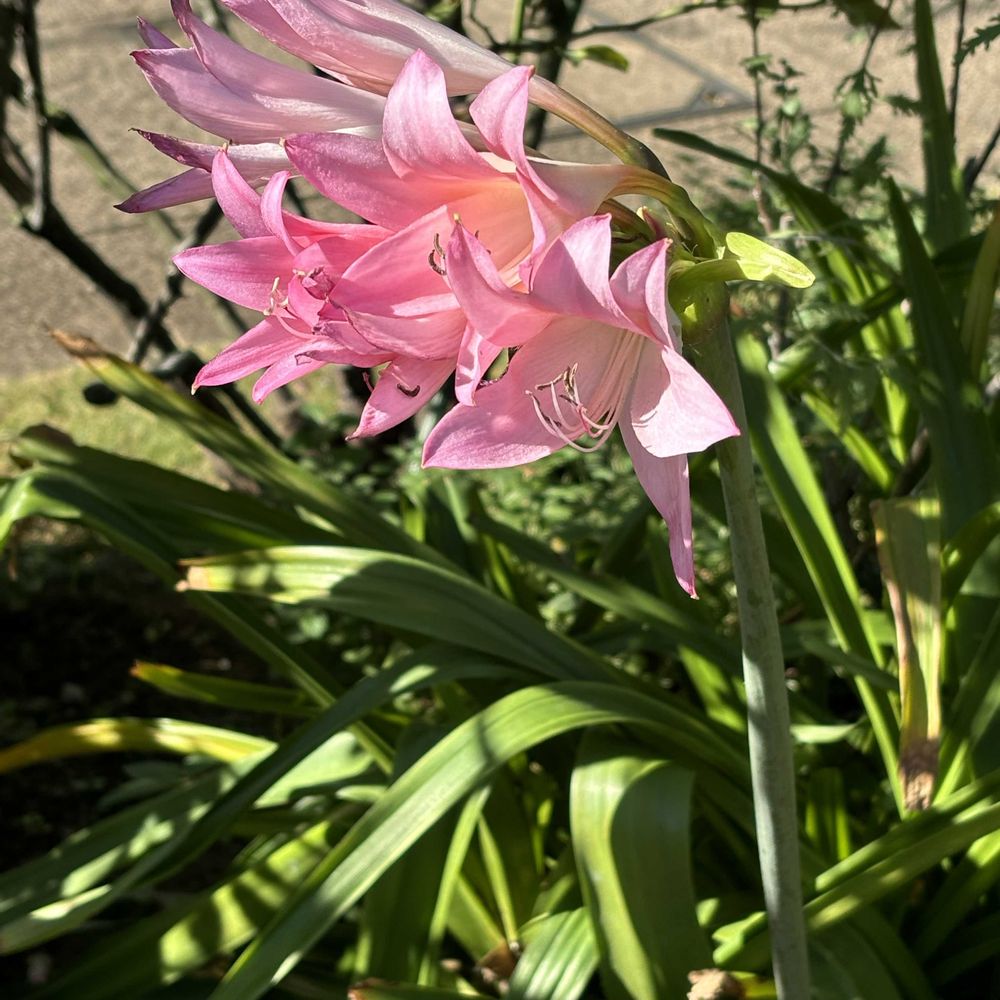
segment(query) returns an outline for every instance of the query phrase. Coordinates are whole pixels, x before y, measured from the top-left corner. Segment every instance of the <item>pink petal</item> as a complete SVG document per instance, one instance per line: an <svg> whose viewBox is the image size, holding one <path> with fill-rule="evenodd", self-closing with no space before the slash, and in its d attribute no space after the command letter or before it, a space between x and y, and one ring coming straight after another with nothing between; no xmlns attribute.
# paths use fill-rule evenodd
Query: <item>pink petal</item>
<svg viewBox="0 0 1000 1000"><path fill-rule="evenodd" d="M484 338L469 325L464 332L461 344L459 348L455 370L455 391L458 401L466 405L475 405L474 395L489 368L500 354L502 347Z"/></svg>
<svg viewBox="0 0 1000 1000"><path fill-rule="evenodd" d="M138 16L137 21L138 31L143 41L148 48L177 48L176 44L166 35L144 18Z"/></svg>
<svg viewBox="0 0 1000 1000"><path fill-rule="evenodd" d="M701 451L720 440L739 434L739 430L728 410L712 388L680 354L669 347L658 348L647 340L641 356L632 390L628 414L622 416L622 424L629 423L644 450L656 457L668 457Z"/></svg>
<svg viewBox="0 0 1000 1000"><path fill-rule="evenodd" d="M176 112L194 124L231 141L251 143L272 140L293 132L344 128L362 125L372 126L380 120L384 102L379 98L272 62L247 51L209 28L181 11L187 32L198 41L199 49L159 48L135 51L133 57L158 95ZM209 68L201 58L210 60Z"/></svg>
<svg viewBox="0 0 1000 1000"><path fill-rule="evenodd" d="M634 434L628 421L622 420L619 426L639 482L668 527L671 559L676 579L682 588L692 597L696 597L693 556L693 533L687 457L683 455L666 458L652 456L642 446Z"/></svg>
<svg viewBox="0 0 1000 1000"><path fill-rule="evenodd" d="M358 135L342 133L292 135L284 142L287 155L297 170L323 195L372 223L396 230L400 229L432 210L450 201L456 201L483 189L483 181L435 175L415 178L398 176L380 142ZM491 176L503 182L503 178L491 170Z"/></svg>
<svg viewBox="0 0 1000 1000"><path fill-rule="evenodd" d="M282 204L283 195L291 174L287 171L282 171L277 173L269 180L260 197L260 211L262 220L270 233L284 244L290 255L295 256L302 247L292 239L286 227Z"/></svg>
<svg viewBox="0 0 1000 1000"><path fill-rule="evenodd" d="M357 428L349 438L370 436L383 432L413 415L441 388L454 366L450 359L441 359L428 361L405 357L398 357L383 370L363 411Z"/></svg>
<svg viewBox="0 0 1000 1000"><path fill-rule="evenodd" d="M562 232L579 219L592 215L612 192L635 169L621 165L593 165L555 162L529 158L524 147L523 134L534 70L529 67L516 67L488 83L470 107L470 113L489 149L514 165L531 214L534 234L531 258L525 263L523 273L528 281L545 248Z"/></svg>
<svg viewBox="0 0 1000 1000"><path fill-rule="evenodd" d="M162 209L204 199L212 196L212 186L210 174L200 169L191 169L137 192L115 206L119 210L126 213L140 213Z"/></svg>
<svg viewBox="0 0 1000 1000"><path fill-rule="evenodd" d="M277 143L252 143L248 144L231 144L225 147L228 157L244 179L253 184L261 184L276 171L289 168L289 162L282 146ZM185 165L210 171L220 146L197 142L135 128L137 133L147 140L159 151Z"/></svg>
<svg viewBox="0 0 1000 1000"><path fill-rule="evenodd" d="M173 258L175 264L183 274L217 294L233 302L263 312L270 307L276 277L290 275L291 258L280 242L272 237L257 237L219 244L197 247L184 251Z"/></svg>
<svg viewBox="0 0 1000 1000"><path fill-rule="evenodd" d="M128 212L140 212L163 208L204 199L213 196L213 184L209 175L219 147L141 130L135 130L160 151L193 169L143 190L125 200L118 208ZM228 158L244 180L250 185L261 184L276 171L288 167L289 163L280 145L271 143L236 145L228 147Z"/></svg>
<svg viewBox="0 0 1000 1000"><path fill-rule="evenodd" d="M680 350L680 339L675 331L679 324L675 316L672 325L668 316L668 308L666 300L666 274L667 256L670 245L670 240L661 240L628 257L617 269L611 279L610 285L616 302L633 323L633 328L647 334L661 344Z"/></svg>
<svg viewBox="0 0 1000 1000"><path fill-rule="evenodd" d="M588 318L614 327L631 328L631 322L618 307L611 292L608 275L611 245L610 215L603 215L583 219L572 226L554 242L538 265L532 284L532 295L539 305L555 313Z"/></svg>
<svg viewBox="0 0 1000 1000"><path fill-rule="evenodd" d="M466 322L447 283L431 266L430 257L436 253L435 240L448 233L452 225L447 208L440 208L379 243L348 268L332 293L332 300L349 314L352 322L373 344L390 351L422 358L454 357Z"/></svg>
<svg viewBox="0 0 1000 1000"><path fill-rule="evenodd" d="M219 204L227 218L239 234L244 237L265 237L271 234L261 215L261 197L245 180L233 164L225 149L220 149L214 159L212 170L212 186Z"/></svg>
<svg viewBox="0 0 1000 1000"><path fill-rule="evenodd" d="M379 350L368 341L345 319L335 310L330 311L334 314L321 319L316 327L316 332L323 337L324 345L321 349L310 351L311 355L338 364L349 363L359 367L371 367L389 362L395 358L393 354ZM340 358L349 354L358 360L345 361ZM334 352L338 353L340 357L333 357Z"/></svg>
<svg viewBox="0 0 1000 1000"><path fill-rule="evenodd" d="M413 178L414 182L423 183L427 176L439 175L452 179L493 179L497 174L467 142L454 118L448 98L442 70L419 49L405 63L387 98L383 123L383 144L387 158L395 173L402 179Z"/></svg>
<svg viewBox="0 0 1000 1000"><path fill-rule="evenodd" d="M423 214L429 208L418 184L402 184L393 171L380 142L361 136L341 133L292 135L284 142L287 155L296 168L323 195L376 225L397 229ZM414 206L415 193L419 199Z"/></svg>
<svg viewBox="0 0 1000 1000"><path fill-rule="evenodd" d="M270 0L269 6L258 0L222 0L231 9L276 44L363 89L385 94L408 56L417 49L425 51L445 70L450 94L471 93L510 66L503 59L402 4L388 0ZM285 26L276 23L273 13L278 13Z"/></svg>
<svg viewBox="0 0 1000 1000"><path fill-rule="evenodd" d="M269 366L298 349L304 341L287 330L272 317L267 317L218 354L201 369L193 383L193 391L202 386L213 386L234 382L253 372Z"/></svg>
<svg viewBox="0 0 1000 1000"><path fill-rule="evenodd" d="M300 354L283 358L272 364L255 384L251 393L251 397L255 403L259 403L273 391L323 367L327 362L315 360L308 357L308 345Z"/></svg>
<svg viewBox="0 0 1000 1000"><path fill-rule="evenodd" d="M526 342L546 327L554 317L554 313L540 305L534 297L511 290L501 276L488 249L462 226L456 226L446 252L448 279L457 300L468 319L470 327L481 337L489 340L498 346L517 346Z"/></svg>
<svg viewBox="0 0 1000 1000"><path fill-rule="evenodd" d="M182 29L191 41L202 64L216 79L235 94L254 101L263 109L291 115L314 114L338 117L337 124L329 124L330 129L380 121L385 103L378 97L319 76L289 67L251 52L223 34L214 30L193 15L189 0L172 0L173 13Z"/></svg>
<svg viewBox="0 0 1000 1000"><path fill-rule="evenodd" d="M301 19L298 23L300 30L296 31L281 15L268 0L222 0L220 1L261 35L279 47L305 61L341 77L339 70L341 65L332 59L324 41L329 42L325 37L329 32L326 25L310 25L306 19L310 18L310 10L291 4L292 11L289 16L294 19L296 12ZM388 89L387 84L382 92Z"/></svg>

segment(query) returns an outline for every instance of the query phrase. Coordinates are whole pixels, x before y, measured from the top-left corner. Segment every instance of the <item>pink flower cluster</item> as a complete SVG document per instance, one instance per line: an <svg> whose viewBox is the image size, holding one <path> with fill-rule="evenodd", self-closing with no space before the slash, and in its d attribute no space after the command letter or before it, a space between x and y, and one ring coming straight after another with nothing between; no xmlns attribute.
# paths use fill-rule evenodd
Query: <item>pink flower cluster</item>
<svg viewBox="0 0 1000 1000"><path fill-rule="evenodd" d="M633 181L638 168L556 162L529 155L522 140L529 99L564 112L556 89L392 0L223 0L224 4L269 40L330 74L317 77L254 55L193 17L187 0L173 0L174 14L192 46L182 49L146 23L140 27L148 48L134 55L156 92L184 118L226 140L224 148L148 134L155 145L190 169L130 199L122 208L139 212L214 194L240 239L185 251L174 258L181 271L213 292L262 314L261 321L204 367L195 386L224 384L264 369L253 390L254 400L329 363L380 370L354 435L374 435L410 417L454 376L456 403L424 442L424 466L493 469L530 462L562 448L594 449L619 427L641 484L669 526L674 574L687 593L695 593L686 456L738 431L726 407L682 355L677 322L665 301L669 240L651 243L612 269L612 218L601 207ZM283 208L283 191L292 175L301 175L324 196L366 220L366 224L329 224L303 218ZM478 93L470 109L473 126L456 122L448 98L454 93ZM486 378L502 354L510 360L500 377Z"/></svg>

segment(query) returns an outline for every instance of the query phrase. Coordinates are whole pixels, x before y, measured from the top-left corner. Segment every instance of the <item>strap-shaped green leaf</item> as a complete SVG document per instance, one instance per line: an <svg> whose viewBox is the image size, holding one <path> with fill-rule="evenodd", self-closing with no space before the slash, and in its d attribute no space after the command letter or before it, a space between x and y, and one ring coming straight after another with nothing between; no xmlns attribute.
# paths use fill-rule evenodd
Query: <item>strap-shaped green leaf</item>
<svg viewBox="0 0 1000 1000"><path fill-rule="evenodd" d="M688 971L710 966L710 951L698 923L690 854L692 773L676 765L635 753L635 747L597 732L586 735L573 774L570 790L570 819L572 840L586 904L599 943L601 978L608 1000L650 1000L685 995Z"/></svg>
<svg viewBox="0 0 1000 1000"><path fill-rule="evenodd" d="M295 716L309 716L316 713L316 706L300 691L183 670L168 665L138 662L132 668L132 676L170 695L234 709Z"/></svg>
<svg viewBox="0 0 1000 1000"><path fill-rule="evenodd" d="M874 667L882 666L883 655L862 611L858 584L820 486L787 405L769 371L765 349L749 335L737 338L736 347L740 363L754 454L817 589L838 640L845 650L871 661ZM896 781L898 725L884 690L876 689L860 676L855 680L865 705L889 775Z"/></svg>
<svg viewBox="0 0 1000 1000"><path fill-rule="evenodd" d="M732 768L745 779L745 764L739 754L732 754L693 719L678 718L678 712L648 696L599 683L568 682L523 689L498 701L449 734L393 784L295 893L293 899L241 956L216 992L216 1000L254 1000L285 974L336 919L342 914L451 807L486 781L505 761L537 744L578 728L620 722L646 728L666 755L680 758L699 769ZM749 811L746 792L731 791L743 803L735 808Z"/></svg>
<svg viewBox="0 0 1000 1000"><path fill-rule="evenodd" d="M983 391L970 374L969 359L964 353L941 280L935 271L898 189L889 181L889 206L899 248L904 286L911 303L917 358L911 370L930 440L935 483L941 499L943 538L948 541L972 516L996 499L999 460L987 419Z"/></svg>
<svg viewBox="0 0 1000 1000"><path fill-rule="evenodd" d="M598 949L590 917L585 909L556 913L541 919L525 934L526 944L509 982L505 1000L576 1000L583 994L598 965Z"/></svg>
<svg viewBox="0 0 1000 1000"><path fill-rule="evenodd" d="M170 389L152 375L104 351L90 340L60 335L60 343L112 389L180 429L189 437L210 450L242 472L323 518L344 538L356 543L416 554L436 562L439 558L436 553L381 517L366 502L351 496L319 478L275 449L242 433L237 427Z"/></svg>
<svg viewBox="0 0 1000 1000"><path fill-rule="evenodd" d="M187 561L186 587L200 591L248 593L287 603L312 602L381 623L386 626L473 649L559 679L574 678L606 679L615 677L601 659L569 639L550 632L541 622L457 573L408 556L360 548L329 546L274 547Z"/></svg>
<svg viewBox="0 0 1000 1000"><path fill-rule="evenodd" d="M274 745L271 741L239 732L177 719L110 718L92 720L47 728L18 743L0 750L0 773L48 761L107 752L167 752L181 755L200 754L225 762L233 762L253 754L272 749Z"/></svg>

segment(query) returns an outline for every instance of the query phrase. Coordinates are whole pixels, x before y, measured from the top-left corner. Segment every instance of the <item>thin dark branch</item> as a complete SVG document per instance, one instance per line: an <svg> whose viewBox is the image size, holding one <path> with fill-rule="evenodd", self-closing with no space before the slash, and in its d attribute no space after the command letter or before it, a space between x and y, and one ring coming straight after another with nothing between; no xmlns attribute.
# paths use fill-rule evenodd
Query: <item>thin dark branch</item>
<svg viewBox="0 0 1000 1000"><path fill-rule="evenodd" d="M998 121L993 133L986 143L983 150L979 156L969 162L965 170L964 183L966 195L971 193L975 183L1000 141L1000 121Z"/></svg>
<svg viewBox="0 0 1000 1000"><path fill-rule="evenodd" d="M760 22L756 12L756 3L750 3L747 8L747 18L751 29L752 49L752 55L754 62L754 71L752 75L754 91L755 128L754 136L755 144L755 162L762 163L763 151L763 139L764 127L762 75L759 63L760 57L759 28Z"/></svg>
<svg viewBox="0 0 1000 1000"><path fill-rule="evenodd" d="M952 75L949 96L949 114L952 126L952 130L954 133L958 100L961 69L961 61L959 57L964 41L966 14L966 0L958 0L958 20L952 64Z"/></svg>
<svg viewBox="0 0 1000 1000"><path fill-rule="evenodd" d="M478 0L471 0L469 8L468 19L488 40L490 49L495 52L499 52L506 49L506 46L497 39L490 29L478 16Z"/></svg>
<svg viewBox="0 0 1000 1000"><path fill-rule="evenodd" d="M31 190L31 166L22 150L7 134L3 133L0 137L0 186L8 193L18 206L24 206L30 203L32 195Z"/></svg>
<svg viewBox="0 0 1000 1000"><path fill-rule="evenodd" d="M565 50L574 31L577 19L582 10L585 0L547 0L545 8L551 32L550 47L540 55L537 65L537 71L539 75L553 82L557 82L563 64ZM541 144L547 119L546 110L534 105L529 113L526 125L525 136L526 145L537 150Z"/></svg>
<svg viewBox="0 0 1000 1000"><path fill-rule="evenodd" d="M702 2L696 1L679 5L650 16L631 22L617 24L597 25L574 32L569 39L574 42L597 34L632 32L640 30L651 25L691 13L706 10L720 10L730 8L732 4L723 0L706 0ZM785 4L768 7L769 11L778 10L792 12L817 8L823 5L827 0L808 0L800 4Z"/></svg>
<svg viewBox="0 0 1000 1000"><path fill-rule="evenodd" d="M36 161L33 172L33 194L30 212L32 224L37 228L41 228L48 213L51 209L51 159L49 126L45 103L44 86L38 40L34 0L22 0L20 29L23 49L28 72L27 97L30 103L34 119L36 146Z"/></svg>
<svg viewBox="0 0 1000 1000"><path fill-rule="evenodd" d="M755 3L750 3L746 10L746 17L751 30L752 55L754 68L752 74L754 93L755 127L754 133L755 151L755 163L763 163L763 143L765 127L760 43L759 34L760 24ZM753 195L759 221L765 233L770 236L774 227L764 194L760 170L754 170Z"/></svg>

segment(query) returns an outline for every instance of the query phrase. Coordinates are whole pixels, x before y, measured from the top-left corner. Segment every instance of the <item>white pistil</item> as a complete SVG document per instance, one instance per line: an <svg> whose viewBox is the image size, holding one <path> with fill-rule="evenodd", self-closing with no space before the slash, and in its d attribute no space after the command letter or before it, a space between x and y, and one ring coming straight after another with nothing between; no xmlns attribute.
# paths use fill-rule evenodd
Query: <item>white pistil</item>
<svg viewBox="0 0 1000 1000"><path fill-rule="evenodd" d="M273 281L269 294L269 300L267 308L263 312L263 316L271 316L280 308L288 307L288 299L286 295L279 299L278 296L281 280L280 276L276 276Z"/></svg>

